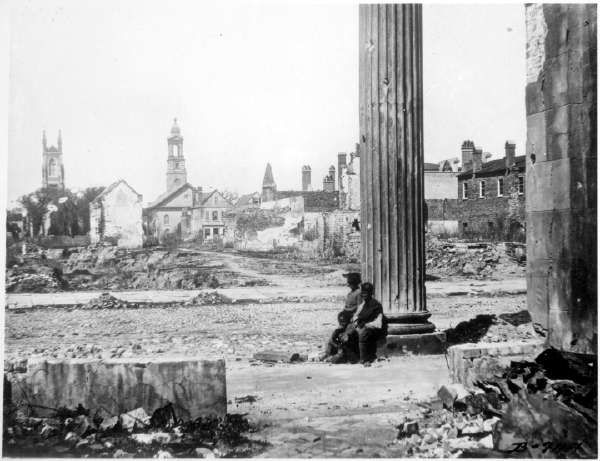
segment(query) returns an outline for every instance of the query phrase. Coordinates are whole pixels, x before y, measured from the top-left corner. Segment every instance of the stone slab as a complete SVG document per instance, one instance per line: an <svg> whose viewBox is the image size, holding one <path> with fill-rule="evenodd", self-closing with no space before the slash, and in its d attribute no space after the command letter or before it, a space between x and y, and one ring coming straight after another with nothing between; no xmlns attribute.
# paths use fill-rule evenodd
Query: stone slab
<svg viewBox="0 0 600 461"><path fill-rule="evenodd" d="M414 334L400 335L387 335L385 343L378 348L378 356L387 356L402 355L410 353L415 354L444 354L446 347L446 337L445 333L439 332L433 333Z"/></svg>
<svg viewBox="0 0 600 461"><path fill-rule="evenodd" d="M227 408L226 379L225 363L224 359L210 360L190 357L138 358L129 359L52 361L48 360L28 361L26 373L9 373L13 403L20 406L30 404L39 407L57 408L62 407L75 408L80 404L93 412L100 410L116 415L141 407L150 415L157 409L171 402L178 418L186 420L208 415L225 416Z"/></svg>
<svg viewBox="0 0 600 461"><path fill-rule="evenodd" d="M526 342L484 343L469 343L449 347L447 352L451 378L453 382L471 386L475 381L492 379L503 372L509 366L511 361L526 360L532 360L546 348L544 340L535 340Z"/></svg>

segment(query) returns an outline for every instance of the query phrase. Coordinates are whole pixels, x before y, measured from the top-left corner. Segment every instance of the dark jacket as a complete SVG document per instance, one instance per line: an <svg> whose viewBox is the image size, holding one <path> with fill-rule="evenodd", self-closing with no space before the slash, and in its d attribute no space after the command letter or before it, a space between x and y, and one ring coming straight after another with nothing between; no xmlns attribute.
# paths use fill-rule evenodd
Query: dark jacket
<svg viewBox="0 0 600 461"><path fill-rule="evenodd" d="M369 301L365 301L357 317L357 323L360 328L365 324L373 321L381 314L383 319L382 321L383 331L387 333L387 320L384 315L382 306L379 301L373 298L372 297Z"/></svg>

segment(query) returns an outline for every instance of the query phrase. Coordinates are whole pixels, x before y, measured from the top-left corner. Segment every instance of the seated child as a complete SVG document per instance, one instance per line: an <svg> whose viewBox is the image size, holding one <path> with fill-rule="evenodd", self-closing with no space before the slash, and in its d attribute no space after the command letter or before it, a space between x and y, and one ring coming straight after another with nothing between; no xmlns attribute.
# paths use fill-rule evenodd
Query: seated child
<svg viewBox="0 0 600 461"><path fill-rule="evenodd" d="M333 333L327 344L323 359L334 364L345 363L357 363L359 359L358 336L353 324L351 323L353 312L344 310L339 313L337 317L339 326Z"/></svg>

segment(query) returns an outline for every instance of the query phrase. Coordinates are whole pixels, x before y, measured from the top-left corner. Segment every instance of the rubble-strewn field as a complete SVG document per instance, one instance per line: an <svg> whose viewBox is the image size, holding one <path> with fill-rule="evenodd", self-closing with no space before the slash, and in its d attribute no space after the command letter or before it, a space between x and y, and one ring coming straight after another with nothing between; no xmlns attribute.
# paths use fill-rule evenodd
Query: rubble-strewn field
<svg viewBox="0 0 600 461"><path fill-rule="evenodd" d="M122 357L155 354L177 354L226 357L229 367L237 361L251 359L255 352L266 349L282 349L310 355L320 351L326 339L336 325L336 316L341 304L330 302L309 303L297 303L232 305L215 305L163 307L147 307L140 309L115 308L98 310L54 308L31 310L6 311L5 328L5 358L13 360L39 354L50 357L70 358L83 357ZM524 296L518 296L478 299L470 297L434 298L429 301L429 308L433 314L432 319L440 329L453 328L460 323L481 314L496 316L502 313L514 313L524 308ZM512 326L497 317L490 321L482 338L489 333L486 342L530 338L533 333L530 322L524 326Z"/></svg>
<svg viewBox="0 0 600 461"><path fill-rule="evenodd" d="M263 286L278 283L278 277L292 276L298 278L334 272L337 268L324 265L289 261L284 263L272 259L250 258L248 262L243 258L226 253L216 253L183 248L170 250L162 248L133 250L119 249L113 246L103 246L62 250L44 250L30 246L30 251L25 255L14 255L8 266L6 274L6 292L50 292L74 290L110 290L137 289L141 290L223 288L241 286Z"/></svg>
<svg viewBox="0 0 600 461"><path fill-rule="evenodd" d="M120 456L124 454L173 456L250 456L262 451L265 456L367 457L374 456L455 456L479 444L472 436L451 438L452 432L428 436L427 409L420 405L449 378L444 356L385 358L368 370L352 365L331 365L310 361L323 350L324 343L336 325L336 314L341 307L339 286L344 284L343 273L357 266L304 261L272 255L243 255L227 252L208 252L189 249L125 251L106 246L65 251L55 250L15 255L7 277L9 291L57 292L73 290L102 290L90 300L74 306L10 309L5 312L5 370L22 370L25 360L32 357L66 359L91 357L106 358L175 355L225 358L227 364L229 411L247 413L256 440L268 440L268 445L242 443L238 448L220 446L215 439L192 440L167 431L171 435L139 435L140 439L159 437L146 446L127 433L105 434L97 429L74 436L73 422L59 419L42 422L21 416L11 423L12 453L25 450L29 442L36 444L38 450L49 448L49 437L53 442L52 455ZM487 293L493 279L517 277L523 271L517 260L496 247L477 245L471 248L458 242L432 243L427 264L440 281L428 281L428 306L438 330L446 331L451 342L529 340L535 336L530 319L521 313L525 308L525 295L499 291ZM206 289L188 300L156 306L119 299L119 289L152 289L148 291L164 289ZM238 286L260 291L276 288L286 296L280 301L230 303L225 293ZM272 364L253 358L258 351L289 351L309 357L308 363ZM422 429L419 436L399 437L399 427L412 420L419 421ZM326 292L331 288L333 296L308 301L313 287ZM451 271L434 270L438 258L454 266Z"/></svg>
<svg viewBox="0 0 600 461"><path fill-rule="evenodd" d="M237 254L233 252L211 252L185 248L172 249L154 248L135 250L119 249L113 246L45 250L29 243L27 253L22 255L16 245L8 249L6 280L6 289L8 293L96 290L194 289L281 285L291 280L308 279L316 286L338 285L341 270L360 270L356 263L343 264L324 261L303 261L295 255L286 253L268 252ZM431 277L447 280L455 278L468 278L482 280L498 280L524 276L524 254L522 248L503 244L469 243L428 237L426 258L427 274Z"/></svg>

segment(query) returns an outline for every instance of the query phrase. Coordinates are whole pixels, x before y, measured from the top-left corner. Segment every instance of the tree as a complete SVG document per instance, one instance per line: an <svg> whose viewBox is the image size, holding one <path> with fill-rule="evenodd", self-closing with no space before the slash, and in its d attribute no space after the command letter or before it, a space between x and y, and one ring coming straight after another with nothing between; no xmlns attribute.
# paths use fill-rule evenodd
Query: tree
<svg viewBox="0 0 600 461"><path fill-rule="evenodd" d="M56 195L54 190L41 188L33 192L25 195L20 198L19 201L26 210L28 219L32 226L33 236L37 236L43 227L44 218L47 212L48 205L52 202Z"/></svg>
<svg viewBox="0 0 600 461"><path fill-rule="evenodd" d="M87 234L90 229L90 214L89 205L94 199L104 191L105 187L89 187L78 194L78 199L76 203L77 211L77 217L80 224L80 234Z"/></svg>
<svg viewBox="0 0 600 461"><path fill-rule="evenodd" d="M45 216L50 205L54 205L57 209L50 214L50 227L47 232L54 235L82 235L88 233L90 228L89 204L104 190L104 187L90 187L76 194L67 189L62 190L51 188L42 188L21 197L20 202L27 211L28 218L32 224L34 236L38 235L43 226Z"/></svg>
<svg viewBox="0 0 600 461"><path fill-rule="evenodd" d="M233 204L235 204L239 198L239 193L228 190L222 190L224 191L220 191L223 197L225 198Z"/></svg>

